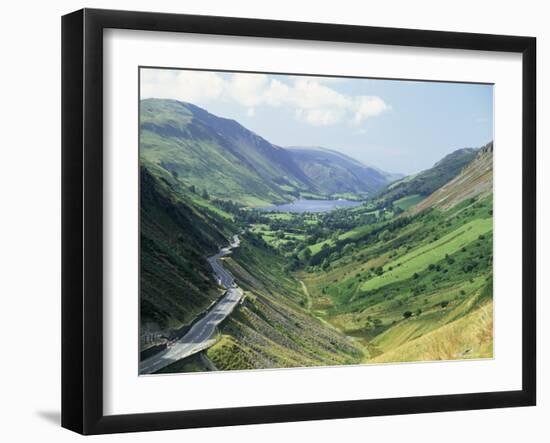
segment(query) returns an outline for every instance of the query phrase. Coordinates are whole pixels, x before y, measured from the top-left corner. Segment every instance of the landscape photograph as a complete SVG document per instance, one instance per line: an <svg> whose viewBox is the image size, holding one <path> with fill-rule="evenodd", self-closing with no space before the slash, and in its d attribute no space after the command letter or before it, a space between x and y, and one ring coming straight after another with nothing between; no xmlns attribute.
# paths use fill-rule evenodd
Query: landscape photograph
<svg viewBox="0 0 550 443"><path fill-rule="evenodd" d="M140 190L139 375L410 363L493 358L493 85L488 84L158 68L139 68L139 186Z"/></svg>

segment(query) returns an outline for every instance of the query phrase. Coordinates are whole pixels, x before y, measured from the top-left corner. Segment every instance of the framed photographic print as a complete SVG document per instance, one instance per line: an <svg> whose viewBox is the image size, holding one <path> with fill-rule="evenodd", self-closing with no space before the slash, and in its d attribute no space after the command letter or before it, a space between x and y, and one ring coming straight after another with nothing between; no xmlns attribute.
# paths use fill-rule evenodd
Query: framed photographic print
<svg viewBox="0 0 550 443"><path fill-rule="evenodd" d="M63 199L62 426L84 434L93 434L535 405L536 396L535 253L536 238L535 79L535 38L216 17L84 9L62 17L62 143Z"/></svg>

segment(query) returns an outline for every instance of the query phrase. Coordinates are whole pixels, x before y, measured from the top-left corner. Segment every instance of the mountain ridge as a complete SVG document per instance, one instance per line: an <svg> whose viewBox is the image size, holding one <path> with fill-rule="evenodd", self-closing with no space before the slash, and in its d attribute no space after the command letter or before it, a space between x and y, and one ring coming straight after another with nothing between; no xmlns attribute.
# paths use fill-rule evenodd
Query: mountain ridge
<svg viewBox="0 0 550 443"><path fill-rule="evenodd" d="M198 186L219 199L234 199L247 206L263 206L288 202L305 195L314 198L325 198L329 195L348 191L372 192L387 184L391 175L365 165L340 153L335 158L332 150L330 155L339 161L339 166L326 165L327 173L339 177L335 186L328 186L298 160L299 155L289 150L271 143L234 120L219 117L193 104L174 100L150 98L140 101L140 156L143 162L151 163L168 171L185 184ZM364 169L359 178L346 168ZM365 174L373 176L368 181Z"/></svg>
<svg viewBox="0 0 550 443"><path fill-rule="evenodd" d="M467 165L463 169L459 174L415 206L411 210L412 213L417 213L431 207L437 207L445 210L450 208L468 198L482 198L492 193L493 189L493 142L490 142L478 150L475 158Z"/></svg>
<svg viewBox="0 0 550 443"><path fill-rule="evenodd" d="M336 194L341 193L373 193L395 179L396 174L391 174L374 167L369 166L358 160L340 152L322 147L309 147L292 146L284 148L290 151L303 172L325 192Z"/></svg>
<svg viewBox="0 0 550 443"><path fill-rule="evenodd" d="M453 151L445 156L435 163L432 167L411 175L407 176L400 180L391 183L377 193L376 198L389 204L401 199L412 196L427 197L454 178L471 162L475 159L480 148L461 148Z"/></svg>

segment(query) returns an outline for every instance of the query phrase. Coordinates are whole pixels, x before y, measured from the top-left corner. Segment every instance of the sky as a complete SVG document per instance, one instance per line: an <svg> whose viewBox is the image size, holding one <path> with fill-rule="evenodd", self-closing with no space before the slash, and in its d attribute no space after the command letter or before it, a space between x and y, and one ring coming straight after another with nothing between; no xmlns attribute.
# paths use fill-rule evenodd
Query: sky
<svg viewBox="0 0 550 443"><path fill-rule="evenodd" d="M355 78L265 74L142 68L140 72L140 98L168 98L193 103L218 116L233 119L274 144L282 146L326 147L350 156L366 164L393 173L412 174L428 168L447 154L459 148L482 146L493 139L493 85Z"/></svg>

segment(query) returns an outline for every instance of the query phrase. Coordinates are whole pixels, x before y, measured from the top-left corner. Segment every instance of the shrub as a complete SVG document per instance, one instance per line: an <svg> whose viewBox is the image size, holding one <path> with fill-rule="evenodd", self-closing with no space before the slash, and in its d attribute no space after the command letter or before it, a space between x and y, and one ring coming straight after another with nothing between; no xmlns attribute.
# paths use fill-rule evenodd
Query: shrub
<svg viewBox="0 0 550 443"><path fill-rule="evenodd" d="M403 314L403 316L405 319L409 318L414 314L410 311L405 311Z"/></svg>

